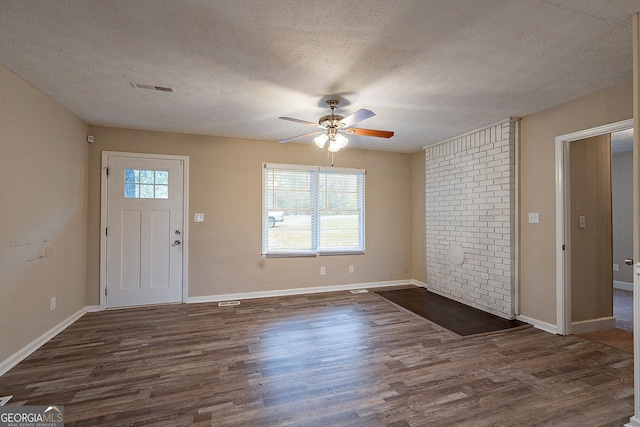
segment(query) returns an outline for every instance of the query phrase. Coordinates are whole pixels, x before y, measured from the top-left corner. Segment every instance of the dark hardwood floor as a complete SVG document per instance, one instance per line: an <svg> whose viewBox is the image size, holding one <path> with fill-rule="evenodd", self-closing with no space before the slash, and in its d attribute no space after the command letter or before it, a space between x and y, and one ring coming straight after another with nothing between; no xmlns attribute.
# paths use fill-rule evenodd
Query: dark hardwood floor
<svg viewBox="0 0 640 427"><path fill-rule="evenodd" d="M220 308L215 304L172 305L89 313L0 378L0 395L13 394L12 404L41 405L65 405L65 426L176 425L226 426L511 426L621 426L633 413L633 355L574 336L560 337L531 328L506 333L462 339L395 306L374 294L330 293L243 301L241 306Z"/></svg>
<svg viewBox="0 0 640 427"><path fill-rule="evenodd" d="M450 299L432 292L422 287L413 286L406 288L380 291L374 292L393 303L449 330L460 336L469 337L469 336L492 333L521 327L530 326L518 320L508 320Z"/></svg>

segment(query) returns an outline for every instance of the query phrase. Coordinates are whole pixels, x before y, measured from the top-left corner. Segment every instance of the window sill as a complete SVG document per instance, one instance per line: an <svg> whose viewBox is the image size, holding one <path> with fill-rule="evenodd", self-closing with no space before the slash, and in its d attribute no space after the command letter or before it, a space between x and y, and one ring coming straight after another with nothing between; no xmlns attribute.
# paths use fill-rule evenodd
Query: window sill
<svg viewBox="0 0 640 427"><path fill-rule="evenodd" d="M312 257L333 256L356 255L366 255L366 250L359 250L347 251L343 250L341 251L334 251L312 252L281 252L263 253L262 256L264 258L295 258Z"/></svg>

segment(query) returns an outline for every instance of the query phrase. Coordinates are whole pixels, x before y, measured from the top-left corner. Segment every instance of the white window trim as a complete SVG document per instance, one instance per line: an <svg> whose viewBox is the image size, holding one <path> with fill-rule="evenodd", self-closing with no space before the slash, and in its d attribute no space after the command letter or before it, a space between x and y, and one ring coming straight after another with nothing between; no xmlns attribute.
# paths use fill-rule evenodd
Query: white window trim
<svg viewBox="0 0 640 427"><path fill-rule="evenodd" d="M266 234L268 230L264 218L265 212L267 211L266 202L266 169L281 169L298 170L315 171L319 173L326 172L335 173L358 174L365 178L366 176L366 170L362 169L315 166L292 164L262 163L262 187L261 191L262 195L261 217L262 227L262 256L266 258L280 258L329 256L350 255L361 255L366 254L366 202L365 198L366 190L366 185L364 179L362 183L362 215L360 231L361 235L362 247L351 249L346 248L326 249L322 250L320 247L319 236L319 229L317 226L312 232L316 235L312 239L317 246L316 250L274 250L268 251L266 244ZM316 207L315 211L320 212L317 208L318 197L315 198Z"/></svg>

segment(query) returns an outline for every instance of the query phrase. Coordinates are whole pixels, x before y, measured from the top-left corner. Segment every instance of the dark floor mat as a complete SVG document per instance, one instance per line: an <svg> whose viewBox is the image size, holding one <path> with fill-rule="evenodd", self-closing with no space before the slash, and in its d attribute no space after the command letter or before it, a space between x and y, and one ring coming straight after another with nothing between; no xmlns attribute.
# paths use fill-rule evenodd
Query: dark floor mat
<svg viewBox="0 0 640 427"><path fill-rule="evenodd" d="M447 329L461 336L484 334L529 326L525 323L517 320L508 320L433 293L424 288L417 287L384 291L376 291L375 293L395 304Z"/></svg>

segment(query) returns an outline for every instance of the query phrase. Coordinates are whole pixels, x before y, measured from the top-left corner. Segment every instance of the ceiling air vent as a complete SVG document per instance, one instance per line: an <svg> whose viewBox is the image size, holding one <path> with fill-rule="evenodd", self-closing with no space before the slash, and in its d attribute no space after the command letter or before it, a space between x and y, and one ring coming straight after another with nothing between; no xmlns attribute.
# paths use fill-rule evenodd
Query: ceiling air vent
<svg viewBox="0 0 640 427"><path fill-rule="evenodd" d="M175 88L169 87L160 86L144 84L130 82L131 86L135 88L151 90L165 92L169 92L176 93Z"/></svg>

